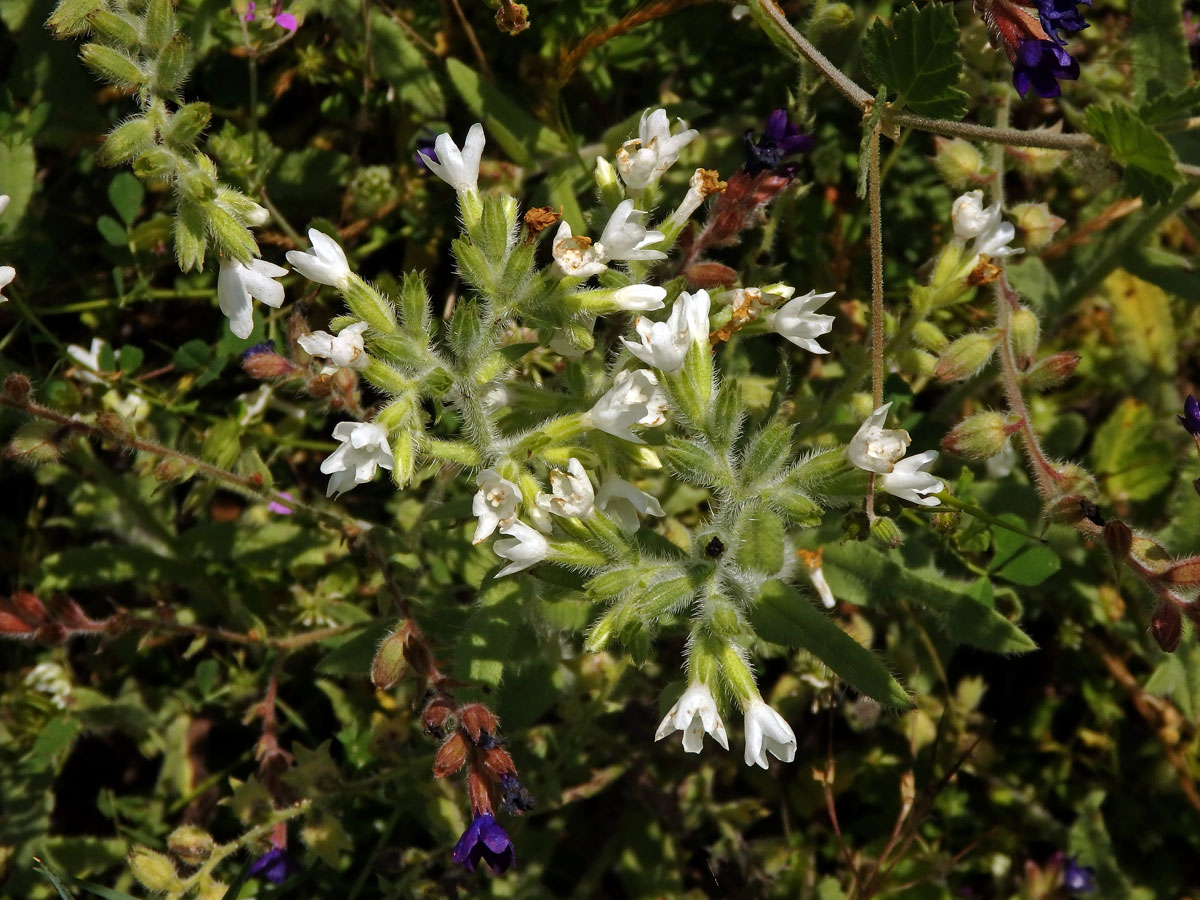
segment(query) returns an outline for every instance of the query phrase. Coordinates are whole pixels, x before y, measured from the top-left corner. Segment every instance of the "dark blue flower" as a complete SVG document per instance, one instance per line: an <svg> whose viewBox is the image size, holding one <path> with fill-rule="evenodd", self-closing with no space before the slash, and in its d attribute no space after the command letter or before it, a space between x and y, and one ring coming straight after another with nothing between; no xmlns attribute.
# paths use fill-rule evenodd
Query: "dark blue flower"
<svg viewBox="0 0 1200 900"><path fill-rule="evenodd" d="M795 154L807 151L813 146L814 140L809 136L802 134L797 124L790 121L784 109L776 109L770 114L762 137L755 141L755 134L752 129L744 132L743 139L746 156L745 168L747 172L753 175L761 172L780 168L786 158Z"/></svg>
<svg viewBox="0 0 1200 900"><path fill-rule="evenodd" d="M1074 858L1068 858L1063 871L1063 885L1070 892L1076 894L1092 893L1096 890L1096 886L1093 868L1079 865Z"/></svg>
<svg viewBox="0 0 1200 900"><path fill-rule="evenodd" d="M1200 404L1193 395L1189 394L1184 406L1184 414L1176 417L1182 426L1193 436L1200 436Z"/></svg>
<svg viewBox="0 0 1200 900"><path fill-rule="evenodd" d="M244 361L251 357L255 356L262 353L275 353L275 344L271 341L260 343L247 348L242 353L242 360Z"/></svg>
<svg viewBox="0 0 1200 900"><path fill-rule="evenodd" d="M1058 31L1077 32L1089 26L1078 7L1078 2L1091 6L1091 0L1036 0L1039 16L1042 26L1048 35L1055 39Z"/></svg>
<svg viewBox="0 0 1200 900"><path fill-rule="evenodd" d="M259 858L251 865L249 872L250 876L262 876L276 885L282 884L291 875L299 870L299 866L287 853L283 848L274 847L269 851Z"/></svg>
<svg viewBox="0 0 1200 900"><path fill-rule="evenodd" d="M1076 80L1079 75L1079 64L1065 49L1052 41L1029 38L1021 41L1017 48L1012 81L1021 97L1025 97L1030 87L1042 98L1058 97L1062 91L1056 79Z"/></svg>
<svg viewBox="0 0 1200 900"><path fill-rule="evenodd" d="M418 139L415 145L413 156L418 169L424 174L430 174L431 170L426 162L426 157L436 164L440 163L435 148L435 137L431 134L427 133Z"/></svg>
<svg viewBox="0 0 1200 900"><path fill-rule="evenodd" d="M460 838L453 850L452 857L454 862L464 865L468 871L473 872L481 859L487 863L495 874L502 874L515 863L515 850L508 834L495 820L493 816L485 813L476 816L472 823Z"/></svg>
<svg viewBox="0 0 1200 900"><path fill-rule="evenodd" d="M522 784L516 775L506 773L500 777L500 783L502 794L502 811L516 816L533 809L536 804L534 797Z"/></svg>

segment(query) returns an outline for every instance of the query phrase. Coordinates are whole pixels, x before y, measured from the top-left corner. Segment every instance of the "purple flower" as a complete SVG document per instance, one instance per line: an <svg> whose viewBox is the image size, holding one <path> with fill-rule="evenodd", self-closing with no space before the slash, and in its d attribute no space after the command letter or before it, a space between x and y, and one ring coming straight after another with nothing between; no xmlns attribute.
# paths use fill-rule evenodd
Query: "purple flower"
<svg viewBox="0 0 1200 900"><path fill-rule="evenodd" d="M1193 436L1200 436L1200 404L1193 395L1189 394L1184 405L1184 414L1176 417L1181 425Z"/></svg>
<svg viewBox="0 0 1200 900"><path fill-rule="evenodd" d="M288 13L282 13L274 16L274 24L289 32L295 32L298 27L298 22L294 14Z"/></svg>
<svg viewBox="0 0 1200 900"><path fill-rule="evenodd" d="M279 885L286 881L289 876L299 870L299 865L281 847L274 847L258 859L250 866L249 876L263 876L274 884Z"/></svg>
<svg viewBox="0 0 1200 900"><path fill-rule="evenodd" d="M293 509L285 504L272 500L268 505L268 510L273 513L286 516L293 514ZM280 492L280 496L289 500L293 499L292 495L287 492Z"/></svg>
<svg viewBox="0 0 1200 900"><path fill-rule="evenodd" d="M426 163L427 159L435 164L441 164L435 149L435 137L428 132L417 140L414 151L414 158L417 166L423 175L433 172Z"/></svg>
<svg viewBox="0 0 1200 900"><path fill-rule="evenodd" d="M244 21L249 22L254 21L256 17L255 14L255 2L248 2L247 11L244 16Z"/></svg>
<svg viewBox="0 0 1200 900"><path fill-rule="evenodd" d="M1063 871L1063 886L1071 893L1076 894L1093 893L1096 889L1096 885L1093 868L1079 865L1074 858L1068 858Z"/></svg>
<svg viewBox="0 0 1200 900"><path fill-rule="evenodd" d="M473 872L481 859L487 863L495 874L502 874L515 863L515 850L508 834L495 820L491 814L478 814L472 823L460 838L453 850L452 857L454 862L464 865L468 871Z"/></svg>
<svg viewBox="0 0 1200 900"><path fill-rule="evenodd" d="M506 773L500 777L500 783L502 794L502 811L516 816L532 810L536 804L534 797L522 784L516 775Z"/></svg>
<svg viewBox="0 0 1200 900"><path fill-rule="evenodd" d="M1058 31L1077 32L1089 26L1084 18L1078 7L1078 2L1091 6L1091 0L1036 0L1040 21L1047 34L1054 38Z"/></svg>
<svg viewBox="0 0 1200 900"><path fill-rule="evenodd" d="M769 116L762 137L755 141L753 129L748 130L742 135L746 157L745 169L750 174L754 175L764 171L780 168L786 157L806 151L814 145L814 139L801 133L797 124L790 121L784 109L776 109Z"/></svg>
<svg viewBox="0 0 1200 900"><path fill-rule="evenodd" d="M1030 87L1042 98L1059 97L1062 91L1056 79L1076 80L1079 75L1079 64L1065 49L1052 41L1028 38L1021 41L1017 48L1012 81L1021 97L1025 97Z"/></svg>

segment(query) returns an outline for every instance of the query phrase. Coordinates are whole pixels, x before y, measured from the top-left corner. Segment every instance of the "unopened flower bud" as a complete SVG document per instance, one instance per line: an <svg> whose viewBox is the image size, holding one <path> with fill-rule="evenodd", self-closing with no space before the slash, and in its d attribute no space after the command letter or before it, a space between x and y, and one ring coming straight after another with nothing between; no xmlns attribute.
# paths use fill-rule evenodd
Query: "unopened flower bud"
<svg viewBox="0 0 1200 900"><path fill-rule="evenodd" d="M167 839L167 845L171 852L188 865L199 865L210 856L215 846L215 841L209 833L193 825L184 825L172 832Z"/></svg>
<svg viewBox="0 0 1200 900"><path fill-rule="evenodd" d="M454 708L449 698L443 694L438 694L428 703L422 713L422 727L426 733L435 736L443 736L449 731L457 728L457 721L454 714Z"/></svg>
<svg viewBox="0 0 1200 900"><path fill-rule="evenodd" d="M881 516L874 519L870 524L871 537L884 546L890 548L900 547L904 539L902 531L893 519Z"/></svg>
<svg viewBox="0 0 1200 900"><path fill-rule="evenodd" d="M1057 232L1065 223L1064 219L1049 212L1048 204L1044 203L1022 203L1011 208L1010 214L1014 220L1023 244L1030 249L1036 250L1045 247Z"/></svg>
<svg viewBox="0 0 1200 900"><path fill-rule="evenodd" d="M959 189L977 183L983 179L984 162L979 150L971 143L960 138L949 139L935 136L935 152L934 163L939 173L950 186Z"/></svg>
<svg viewBox="0 0 1200 900"><path fill-rule="evenodd" d="M975 374L988 363L996 347L996 336L983 332L975 332L964 336L952 342L939 359L934 374L940 380L945 382L963 380Z"/></svg>
<svg viewBox="0 0 1200 900"><path fill-rule="evenodd" d="M1131 530L1124 522L1114 519L1106 523L1103 529L1103 537L1109 551L1115 560L1122 560L1128 558L1133 542L1133 536Z"/></svg>
<svg viewBox="0 0 1200 900"><path fill-rule="evenodd" d="M1073 351L1063 351L1041 359L1025 373L1023 377L1024 386L1032 390L1045 390L1058 386L1071 377L1080 361L1080 355Z"/></svg>
<svg viewBox="0 0 1200 900"><path fill-rule="evenodd" d="M273 343L267 342L252 346L242 353L242 368L250 375L255 378L264 379L284 376L292 373L297 369L288 359L275 352Z"/></svg>
<svg viewBox="0 0 1200 900"><path fill-rule="evenodd" d="M468 746L466 740L461 731L457 731L440 747L433 764L433 773L436 778L443 778L458 772L466 761Z"/></svg>
<svg viewBox="0 0 1200 900"><path fill-rule="evenodd" d="M973 415L962 421L951 430L942 441L942 447L947 451L966 458L982 460L992 457L1001 452L1009 432L1002 414L991 410Z"/></svg>
<svg viewBox="0 0 1200 900"><path fill-rule="evenodd" d="M1200 585L1200 557L1191 557L1173 566L1165 572L1165 579L1173 584L1192 586Z"/></svg>
<svg viewBox="0 0 1200 900"><path fill-rule="evenodd" d="M502 4L496 14L496 26L504 34L514 35L526 30L529 26L527 5L513 2Z"/></svg>
<svg viewBox="0 0 1200 900"><path fill-rule="evenodd" d="M161 483L182 483L193 477L196 472L196 468L192 463L180 458L172 457L160 461L155 467L153 471L154 478Z"/></svg>
<svg viewBox="0 0 1200 900"><path fill-rule="evenodd" d="M721 604L711 612L710 624L714 634L720 637L735 637L744 630L736 610L727 604Z"/></svg>
<svg viewBox="0 0 1200 900"><path fill-rule="evenodd" d="M24 375L20 373L12 373L5 378L4 385L4 390L7 396L14 402L20 404L24 404L27 400L31 391L31 384L28 378Z"/></svg>
<svg viewBox="0 0 1200 900"><path fill-rule="evenodd" d="M600 198L607 206L616 207L625 197L625 193L618 176L617 169L605 158L598 155L594 172L594 178Z"/></svg>
<svg viewBox="0 0 1200 900"><path fill-rule="evenodd" d="M57 462L60 455L59 442L61 438L59 425L39 419L23 423L16 431L4 451L3 457L29 465Z"/></svg>
<svg viewBox="0 0 1200 900"><path fill-rule="evenodd" d="M463 707L460 711L461 725L474 742L478 744L481 740L485 732L492 737L498 733L499 721L493 712L482 704L476 703Z"/></svg>
<svg viewBox="0 0 1200 900"><path fill-rule="evenodd" d="M949 341L945 334L938 326L927 320L922 320L915 325L912 332L914 341L926 349L938 353L942 352L949 346Z"/></svg>
<svg viewBox="0 0 1200 900"><path fill-rule="evenodd" d="M372 662L371 671L372 682L378 690L387 690L393 687L403 678L407 671L406 648L411 633L406 626L392 632L382 641Z"/></svg>
<svg viewBox="0 0 1200 900"><path fill-rule="evenodd" d="M1040 333L1040 324L1036 315L1026 307L1022 306L1012 312L1009 327L1009 332L1013 349L1019 360L1031 359L1037 350Z"/></svg>
<svg viewBox="0 0 1200 900"><path fill-rule="evenodd" d="M1178 606L1172 603L1163 601L1159 603L1154 612L1150 628L1151 634L1158 645L1165 653L1173 653L1178 647L1182 633L1182 617Z"/></svg>
<svg viewBox="0 0 1200 900"><path fill-rule="evenodd" d="M175 866L167 856L144 847L138 847L130 854L128 862L135 878L148 890L157 893L164 893L176 889L179 881Z"/></svg>
<svg viewBox="0 0 1200 900"><path fill-rule="evenodd" d="M107 165L116 165L126 163L140 156L155 145L155 131L150 121L145 116L138 116L119 125L108 134L99 153L101 161Z"/></svg>

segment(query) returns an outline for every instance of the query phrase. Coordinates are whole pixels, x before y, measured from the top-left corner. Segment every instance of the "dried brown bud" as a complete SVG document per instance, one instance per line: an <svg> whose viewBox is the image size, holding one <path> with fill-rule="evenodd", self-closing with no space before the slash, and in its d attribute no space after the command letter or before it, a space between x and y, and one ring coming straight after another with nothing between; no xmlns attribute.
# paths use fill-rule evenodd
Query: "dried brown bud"
<svg viewBox="0 0 1200 900"><path fill-rule="evenodd" d="M254 378L263 379L280 377L290 375L297 371L297 367L286 358L270 349L270 345L260 345L250 348L242 354L242 369Z"/></svg>
<svg viewBox="0 0 1200 900"><path fill-rule="evenodd" d="M1182 617L1178 606L1169 602L1161 602L1155 609L1150 628L1151 633L1159 647L1166 653L1172 653L1177 649L1182 633Z"/></svg>
<svg viewBox="0 0 1200 900"><path fill-rule="evenodd" d="M19 404L25 404L31 391L31 384L28 378L24 375L20 373L12 373L6 377L4 384L4 390L10 399Z"/></svg>
<svg viewBox="0 0 1200 900"><path fill-rule="evenodd" d="M524 214L523 220L527 233L527 240L531 240L548 228L558 223L562 218L560 213L548 207L533 207Z"/></svg>
<svg viewBox="0 0 1200 900"><path fill-rule="evenodd" d="M497 733L499 722L494 713L484 705L476 703L462 707L459 712L462 727L475 743L479 743L484 732L494 737Z"/></svg>
<svg viewBox="0 0 1200 900"><path fill-rule="evenodd" d="M1191 557L1173 566L1164 573L1165 579L1173 584L1190 585L1200 585L1200 557Z"/></svg>
<svg viewBox="0 0 1200 900"><path fill-rule="evenodd" d="M702 261L689 266L685 269L684 274L691 288L696 289L705 289L721 287L729 287L738 281L737 272L724 264L710 261Z"/></svg>
<svg viewBox="0 0 1200 900"><path fill-rule="evenodd" d="M30 592L17 590L5 601L0 601L0 608L10 612L28 625L36 627L45 623L48 619L46 608L38 598Z"/></svg>
<svg viewBox="0 0 1200 900"><path fill-rule="evenodd" d="M1071 377L1080 361L1080 355L1072 350L1056 353L1042 359L1024 373L1023 382L1026 387L1032 390L1045 390L1058 386Z"/></svg>
<svg viewBox="0 0 1200 900"><path fill-rule="evenodd" d="M450 698L444 694L437 694L428 703L422 713L422 728L428 734L436 736L442 736L448 731L457 727L454 711L454 707Z"/></svg>
<svg viewBox="0 0 1200 900"><path fill-rule="evenodd" d="M1000 276L1002 269L991 263L987 256L981 256L979 262L966 279L969 286L980 286L992 283Z"/></svg>
<svg viewBox="0 0 1200 900"><path fill-rule="evenodd" d="M468 744L461 731L457 731L440 747L433 764L433 773L436 778L443 778L458 772L466 762L468 750Z"/></svg>
<svg viewBox="0 0 1200 900"><path fill-rule="evenodd" d="M697 168L690 181L689 186L695 188L702 196L707 197L714 193L721 193L725 191L728 185L726 181L720 181L718 170Z"/></svg>
<svg viewBox="0 0 1200 900"><path fill-rule="evenodd" d="M494 747L486 751L484 758L484 767L495 774L498 778L504 775L515 775L517 770L510 754L506 751L499 747Z"/></svg>
<svg viewBox="0 0 1200 900"><path fill-rule="evenodd" d="M70 598L64 595L55 595L50 602L50 614L55 620L71 629L85 629L98 625L89 619L78 604Z"/></svg>
<svg viewBox="0 0 1200 900"><path fill-rule="evenodd" d="M209 833L193 825L184 825L177 829L168 836L167 841L168 848L171 852L188 865L199 865L207 859L215 848L215 841Z"/></svg>
<svg viewBox="0 0 1200 900"><path fill-rule="evenodd" d="M472 767L468 772L467 779L468 792L470 805L473 815L494 814L494 807L492 797L493 782L481 771Z"/></svg>
<svg viewBox="0 0 1200 900"><path fill-rule="evenodd" d="M380 644L371 666L371 679L376 688L382 690L388 690L397 684L405 675L408 667L406 659L406 646L412 634L407 622L402 627L389 634Z"/></svg>
<svg viewBox="0 0 1200 900"><path fill-rule="evenodd" d="M1118 520L1110 520L1103 528L1103 536L1109 551L1115 559L1122 560L1128 558L1133 542L1133 536L1129 527L1124 523Z"/></svg>

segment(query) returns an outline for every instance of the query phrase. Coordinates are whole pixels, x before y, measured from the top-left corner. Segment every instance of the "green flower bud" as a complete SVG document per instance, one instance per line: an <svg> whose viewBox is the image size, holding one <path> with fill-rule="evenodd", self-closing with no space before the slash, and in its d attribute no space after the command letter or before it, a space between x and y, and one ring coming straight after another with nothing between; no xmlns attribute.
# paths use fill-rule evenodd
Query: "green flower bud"
<svg viewBox="0 0 1200 900"><path fill-rule="evenodd" d="M604 157L598 155L594 172L594 178L601 203L604 206L615 208L625 197L624 189L612 164Z"/></svg>
<svg viewBox="0 0 1200 900"><path fill-rule="evenodd" d="M856 20L854 11L848 4L839 2L824 4L819 4L816 12L809 23L807 29L810 39L818 43L829 38L836 32L850 28L855 24Z"/></svg>
<svg viewBox="0 0 1200 900"><path fill-rule="evenodd" d="M378 690L387 690L395 686L406 674L408 667L405 651L411 635L410 628L401 627L388 635L380 644L371 666L371 680Z"/></svg>
<svg viewBox="0 0 1200 900"><path fill-rule="evenodd" d="M205 206L208 223L208 232L221 254L247 264L258 255L258 246L248 229L240 222L218 204L210 203Z"/></svg>
<svg viewBox="0 0 1200 900"><path fill-rule="evenodd" d="M144 34L143 45L147 52L152 55L158 54L171 38L175 31L175 20L173 6L171 0L151 0L146 10L143 30Z"/></svg>
<svg viewBox="0 0 1200 900"><path fill-rule="evenodd" d="M1039 361L1024 374L1023 379L1024 386L1032 390L1045 390L1058 386L1071 377L1080 361L1080 355L1072 351L1068 351L1053 354Z"/></svg>
<svg viewBox="0 0 1200 900"><path fill-rule="evenodd" d="M179 149L191 149L199 137L211 121L211 106L203 101L183 105L169 120L164 136L167 141Z"/></svg>
<svg viewBox="0 0 1200 900"><path fill-rule="evenodd" d="M780 510L792 523L806 527L814 527L822 521L823 509L816 503L801 493L791 490L773 490L769 496L763 498Z"/></svg>
<svg viewBox="0 0 1200 900"><path fill-rule="evenodd" d="M725 644L718 653L719 667L722 679L732 694L743 708L751 701L760 697L753 674L744 659L740 648L732 644Z"/></svg>
<svg viewBox="0 0 1200 900"><path fill-rule="evenodd" d="M190 42L184 34L175 34L163 49L157 60L154 76L154 83L157 92L162 95L171 95L178 91L186 79L190 66Z"/></svg>
<svg viewBox="0 0 1200 900"><path fill-rule="evenodd" d="M179 886L179 879L174 865L168 857L145 847L136 847L127 860L134 876L144 887L153 892L160 893L177 890Z"/></svg>
<svg viewBox="0 0 1200 900"><path fill-rule="evenodd" d="M723 638L734 638L744 633L745 629L736 609L729 602L722 602L712 607L709 618L709 624L714 634Z"/></svg>
<svg viewBox="0 0 1200 900"><path fill-rule="evenodd" d="M189 201L200 204L205 204L216 198L217 182L210 174L199 167L191 166L180 173L177 183L181 195Z"/></svg>
<svg viewBox="0 0 1200 900"><path fill-rule="evenodd" d="M916 343L928 350L938 353L943 352L949 344L949 340L940 328L927 320L922 320L915 325L912 332L913 338Z"/></svg>
<svg viewBox="0 0 1200 900"><path fill-rule="evenodd" d="M1065 220L1049 212L1048 204L1044 203L1022 203L1011 208L1010 213L1014 219L1023 244L1030 249L1036 250L1045 247L1050 241L1055 233L1065 224Z"/></svg>
<svg viewBox="0 0 1200 900"><path fill-rule="evenodd" d="M997 339L994 334L983 332L976 332L964 336L951 343L938 361L934 374L938 379L945 382L963 380L980 371L989 361L996 347Z"/></svg>
<svg viewBox="0 0 1200 900"><path fill-rule="evenodd" d="M583 645L584 651L590 653L599 653L608 645L615 633L615 627L620 608L619 604L612 607L600 617L593 624Z"/></svg>
<svg viewBox="0 0 1200 900"><path fill-rule="evenodd" d="M182 483L191 479L196 473L196 467L185 460L173 457L162 460L154 467L153 475L156 480L162 483Z"/></svg>
<svg viewBox="0 0 1200 900"><path fill-rule="evenodd" d="M383 334L391 334L397 331L396 313L393 304L382 296L379 292L357 275L350 273L342 292L344 298L352 313Z"/></svg>
<svg viewBox="0 0 1200 900"><path fill-rule="evenodd" d="M885 547L890 549L898 547L902 544L904 539L902 531L893 519L883 516L875 518L870 524L870 531L871 537Z"/></svg>
<svg viewBox="0 0 1200 900"><path fill-rule="evenodd" d="M1017 357L1022 360L1029 359L1036 353L1040 334L1040 324L1036 315L1026 307L1022 306L1012 312L1009 327L1009 333L1013 349Z"/></svg>
<svg viewBox="0 0 1200 900"><path fill-rule="evenodd" d="M184 825L172 832L167 839L167 845L171 852L188 865L198 865L204 862L211 854L215 846L215 841L209 833L193 825Z"/></svg>
<svg viewBox="0 0 1200 900"><path fill-rule="evenodd" d="M128 19L108 9L98 9L89 16L89 23L93 32L107 39L128 49L134 49L139 43L139 36L137 28Z"/></svg>
<svg viewBox="0 0 1200 900"><path fill-rule="evenodd" d="M16 430L4 451L4 458L32 466L58 461L60 455L59 442L59 426L51 422L40 420L32 420L24 423Z"/></svg>
<svg viewBox="0 0 1200 900"><path fill-rule="evenodd" d="M157 146L153 146L135 159L133 166L134 173L139 178L146 181L157 182L169 181L175 174L180 164L178 157L167 149Z"/></svg>
<svg viewBox="0 0 1200 900"><path fill-rule="evenodd" d="M61 0L47 22L57 37L62 38L80 36L89 30L89 17L95 12L105 7L105 0Z"/></svg>
<svg viewBox="0 0 1200 900"><path fill-rule="evenodd" d="M937 169L943 178L952 188L961 188L981 182L984 176L984 160L978 149L972 143L960 138L949 139L935 136L935 153L934 162Z"/></svg>
<svg viewBox="0 0 1200 900"><path fill-rule="evenodd" d="M819 491L820 486L851 468L843 451L839 449L823 451L802 460L788 472L785 483L789 488L796 489L812 488Z"/></svg>
<svg viewBox="0 0 1200 900"><path fill-rule="evenodd" d="M933 375L937 365L937 358L925 351L914 348L906 348L897 355L897 360L901 369L919 376L926 377Z"/></svg>
<svg viewBox="0 0 1200 900"><path fill-rule="evenodd" d="M989 411L972 415L955 426L942 441L942 447L947 451L966 458L984 460L1000 452L1009 433L1004 416L997 412Z"/></svg>
<svg viewBox="0 0 1200 900"><path fill-rule="evenodd" d="M178 207L174 227L175 246L177 262L183 272L203 268L204 257L207 244L207 233L205 208L182 199Z"/></svg>
<svg viewBox="0 0 1200 900"><path fill-rule="evenodd" d="M81 57L86 65L102 78L110 83L122 88L131 89L139 89L147 83L145 74L134 60L128 54L114 48L95 43L88 43L81 49Z"/></svg>
<svg viewBox="0 0 1200 900"><path fill-rule="evenodd" d="M101 162L106 165L116 165L129 162L140 156L155 145L155 134L153 126L145 116L137 116L126 121L115 128L108 134L99 154Z"/></svg>

